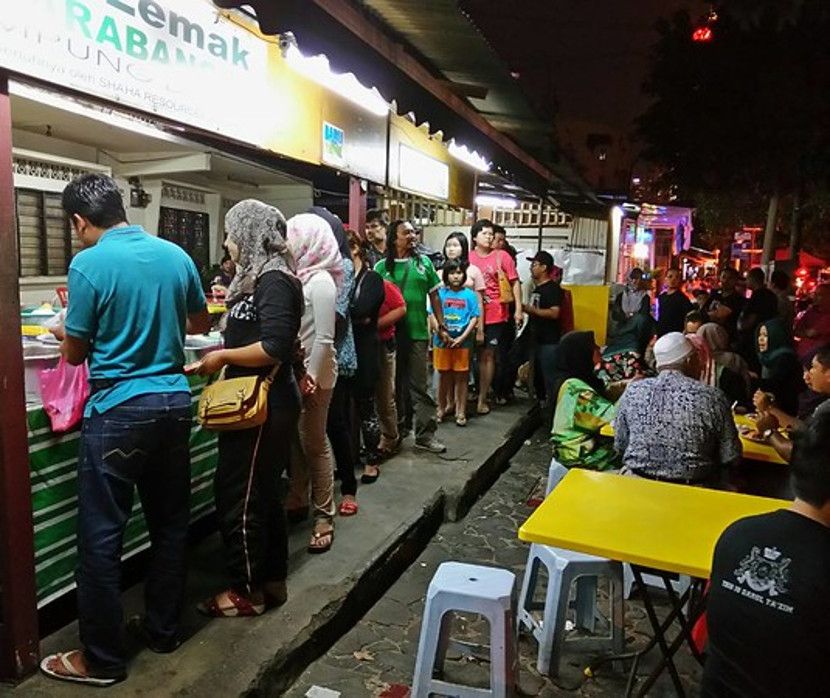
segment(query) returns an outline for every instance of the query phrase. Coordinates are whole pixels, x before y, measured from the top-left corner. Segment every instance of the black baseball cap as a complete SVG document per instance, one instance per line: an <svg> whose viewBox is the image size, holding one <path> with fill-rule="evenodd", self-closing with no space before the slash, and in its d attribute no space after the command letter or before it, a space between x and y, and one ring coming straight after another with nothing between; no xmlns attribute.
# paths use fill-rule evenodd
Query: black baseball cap
<svg viewBox="0 0 830 698"><path fill-rule="evenodd" d="M532 257L527 258L531 261L535 261L546 266L548 270L552 270L554 266L554 260L552 255L546 251L540 250Z"/></svg>

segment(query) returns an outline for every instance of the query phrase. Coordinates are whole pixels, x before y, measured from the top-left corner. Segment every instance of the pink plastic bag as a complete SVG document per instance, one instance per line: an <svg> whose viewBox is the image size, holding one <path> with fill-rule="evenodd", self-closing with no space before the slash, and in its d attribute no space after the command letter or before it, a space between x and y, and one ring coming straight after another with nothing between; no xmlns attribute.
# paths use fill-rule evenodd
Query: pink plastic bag
<svg viewBox="0 0 830 698"><path fill-rule="evenodd" d="M43 406L50 419L52 431L60 433L70 430L82 420L85 404L90 394L88 378L89 372L86 362L78 366L74 366L61 357L56 368L40 370L39 377Z"/></svg>

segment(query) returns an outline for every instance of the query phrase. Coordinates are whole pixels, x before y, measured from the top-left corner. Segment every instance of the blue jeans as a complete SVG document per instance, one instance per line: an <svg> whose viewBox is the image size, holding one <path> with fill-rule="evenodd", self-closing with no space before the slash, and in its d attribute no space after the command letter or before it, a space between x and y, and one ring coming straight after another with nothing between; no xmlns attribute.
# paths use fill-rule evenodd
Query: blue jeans
<svg viewBox="0 0 830 698"><path fill-rule="evenodd" d="M539 344L536 349L536 357L537 365L541 370L544 383L546 398L548 405L555 406L558 396L553 394L553 389L556 378L554 370L556 351L559 344Z"/></svg>
<svg viewBox="0 0 830 698"><path fill-rule="evenodd" d="M121 594L121 560L124 532L132 510L134 490L138 489L151 540L151 557L145 586L146 628L150 635L160 640L173 639L177 633L185 586L185 554L189 518L190 476L189 438L191 427L191 397L189 392L141 395L105 412L84 419L81 433L78 475L78 566L76 573L80 639L91 671L98 676L123 677L126 671Z"/></svg>

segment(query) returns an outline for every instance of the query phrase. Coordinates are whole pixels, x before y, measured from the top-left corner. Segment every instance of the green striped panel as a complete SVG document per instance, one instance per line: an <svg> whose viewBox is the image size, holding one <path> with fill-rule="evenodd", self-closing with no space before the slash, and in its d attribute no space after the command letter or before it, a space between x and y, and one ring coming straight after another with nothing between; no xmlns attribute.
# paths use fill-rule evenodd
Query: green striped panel
<svg viewBox="0 0 830 698"><path fill-rule="evenodd" d="M74 588L74 573L77 563L76 529L77 525L77 458L79 443L79 429L65 434L54 435L51 431L48 417L41 407L27 410L29 452L34 526L36 581L38 608ZM191 522L213 511L213 490L212 483L218 455L216 434L202 430L194 419L190 440L192 493L191 498ZM148 547L149 540L137 493L125 536L123 556L128 557ZM190 377L194 417L199 396L207 380L199 377Z"/></svg>

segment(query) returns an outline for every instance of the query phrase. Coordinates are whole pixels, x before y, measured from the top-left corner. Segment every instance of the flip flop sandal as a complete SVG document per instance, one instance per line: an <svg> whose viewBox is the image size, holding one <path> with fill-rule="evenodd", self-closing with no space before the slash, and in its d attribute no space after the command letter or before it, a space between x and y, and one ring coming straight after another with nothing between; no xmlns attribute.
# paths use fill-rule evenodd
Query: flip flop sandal
<svg viewBox="0 0 830 698"><path fill-rule="evenodd" d="M312 539L310 544L308 545L307 550L310 554L322 554L328 552L332 546L334 538L334 529L329 529L331 530L321 532L316 530L312 534ZM314 545L319 541L325 537L329 537L329 541L327 545Z"/></svg>
<svg viewBox="0 0 830 698"><path fill-rule="evenodd" d="M466 426L467 422L466 416L457 416L455 420L457 426L462 427Z"/></svg>
<svg viewBox="0 0 830 698"><path fill-rule="evenodd" d="M358 513L359 507L356 501L350 500L345 500L340 503L338 511L339 515L342 517L354 516Z"/></svg>
<svg viewBox="0 0 830 698"><path fill-rule="evenodd" d="M477 414L482 416L485 415L489 414L491 410L489 406L485 406L483 407L478 407L477 410Z"/></svg>
<svg viewBox="0 0 830 698"><path fill-rule="evenodd" d="M204 615L217 618L248 617L261 616L265 610L265 604L254 604L248 599L230 589L225 592L229 602L233 605L227 607L219 606L217 600L217 594L196 605L197 610Z"/></svg>
<svg viewBox="0 0 830 698"><path fill-rule="evenodd" d="M107 677L98 677L80 673L74 666L69 659L70 656L80 652L80 650L73 650L66 653L57 653L49 655L40 662L40 670L47 676L53 679L74 683L78 683L102 687L109 686L123 680L126 676L117 678ZM57 671L49 666L57 661L61 665L61 671Z"/></svg>

